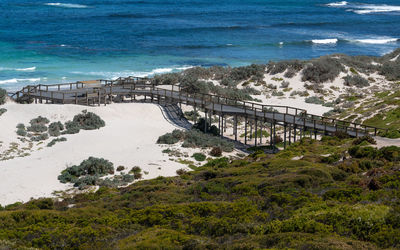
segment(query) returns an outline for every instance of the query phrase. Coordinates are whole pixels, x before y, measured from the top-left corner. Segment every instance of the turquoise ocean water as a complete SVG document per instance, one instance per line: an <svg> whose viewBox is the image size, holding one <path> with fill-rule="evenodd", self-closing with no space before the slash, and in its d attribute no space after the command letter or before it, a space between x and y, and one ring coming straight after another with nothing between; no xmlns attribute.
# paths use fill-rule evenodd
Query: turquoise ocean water
<svg viewBox="0 0 400 250"><path fill-rule="evenodd" d="M70 82L92 79L108 79L130 75L143 76L180 70L193 66L227 65L236 66L293 58L306 59L333 53L344 53L354 55L370 55L379 56L400 47L400 4L398 0L377 1L367 0L359 2L341 2L309 0L296 1L292 0L271 1L267 0L236 0L222 1L198 0L193 1L149 0L71 0L59 2L24 0L0 0L0 87L10 90L18 89L28 84Z"/></svg>

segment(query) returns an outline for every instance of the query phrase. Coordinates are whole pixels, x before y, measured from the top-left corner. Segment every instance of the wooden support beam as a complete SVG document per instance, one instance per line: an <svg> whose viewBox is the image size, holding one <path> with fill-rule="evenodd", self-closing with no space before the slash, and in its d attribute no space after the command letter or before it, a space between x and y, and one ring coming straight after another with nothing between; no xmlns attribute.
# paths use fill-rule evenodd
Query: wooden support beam
<svg viewBox="0 0 400 250"><path fill-rule="evenodd" d="M237 114L234 119L235 119L234 125L234 129L235 141L237 141L237 128L238 122L237 118L238 120Z"/></svg>
<svg viewBox="0 0 400 250"><path fill-rule="evenodd" d="M248 120L247 119L247 114L245 117L245 145L247 145L247 124Z"/></svg>
<svg viewBox="0 0 400 250"><path fill-rule="evenodd" d="M254 135L255 146L257 146L257 120L255 120L254 124L255 122L255 137Z"/></svg>
<svg viewBox="0 0 400 250"><path fill-rule="evenodd" d="M284 123L284 149L286 149L286 145L287 135L287 125L288 124Z"/></svg>

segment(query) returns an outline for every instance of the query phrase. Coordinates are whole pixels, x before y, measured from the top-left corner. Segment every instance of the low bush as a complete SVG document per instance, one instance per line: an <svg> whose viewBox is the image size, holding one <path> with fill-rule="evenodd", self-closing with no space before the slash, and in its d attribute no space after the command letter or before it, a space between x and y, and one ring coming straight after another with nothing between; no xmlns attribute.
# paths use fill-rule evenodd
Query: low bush
<svg viewBox="0 0 400 250"><path fill-rule="evenodd" d="M222 149L219 147L213 147L211 151L210 150L210 155L214 157L218 157L222 156Z"/></svg>
<svg viewBox="0 0 400 250"><path fill-rule="evenodd" d="M30 122L31 126L36 125L44 125L49 123L50 122L49 119L45 118L47 117L38 116L38 117L31 120Z"/></svg>
<svg viewBox="0 0 400 250"><path fill-rule="evenodd" d="M177 143L183 139L184 139L185 135L185 132L181 130L175 130L171 133L168 133L159 137L157 141L157 144L173 144Z"/></svg>
<svg viewBox="0 0 400 250"><path fill-rule="evenodd" d="M187 172L187 170L183 169L178 169L176 172L176 174L180 176L186 174Z"/></svg>
<svg viewBox="0 0 400 250"><path fill-rule="evenodd" d="M36 136L32 136L31 139L33 141L43 141L48 139L49 138L49 134L47 133L43 133L41 134Z"/></svg>
<svg viewBox="0 0 400 250"><path fill-rule="evenodd" d="M73 121L74 122L80 125L80 129L87 130L91 130L98 129L105 126L105 122L97 115L91 112L87 112L86 110L83 110L82 113L74 116Z"/></svg>
<svg viewBox="0 0 400 250"><path fill-rule="evenodd" d="M26 136L27 135L27 131L25 129L19 128L18 128L16 133L18 134L16 135L22 136Z"/></svg>
<svg viewBox="0 0 400 250"><path fill-rule="evenodd" d="M75 186L81 186L85 184L92 183L96 184L96 180L100 177L110 174L114 174L114 168L112 163L102 158L89 157L87 160L82 161L80 165L74 165L66 169L58 176L58 180L63 183L73 182Z"/></svg>
<svg viewBox="0 0 400 250"><path fill-rule="evenodd" d="M118 166L116 170L119 171L119 172L124 170L126 168L123 166Z"/></svg>
<svg viewBox="0 0 400 250"><path fill-rule="evenodd" d="M133 167L130 171L130 173L140 173L142 171L140 167L137 166Z"/></svg>
<svg viewBox="0 0 400 250"><path fill-rule="evenodd" d="M359 145L365 142L368 142L366 143L376 145L376 140L370 136L369 135L365 135L367 136L360 137L356 139L353 141L353 145Z"/></svg>
<svg viewBox="0 0 400 250"><path fill-rule="evenodd" d="M324 104L324 101L318 97L316 96L311 96L313 97L309 97L305 99L306 104L307 103L318 104Z"/></svg>
<svg viewBox="0 0 400 250"><path fill-rule="evenodd" d="M307 81L317 83L323 83L328 81L332 81L339 75L341 71L344 71L344 68L340 61L336 59L328 57L322 57L311 61L305 68L302 73L302 81Z"/></svg>
<svg viewBox="0 0 400 250"><path fill-rule="evenodd" d="M291 84L287 81L283 81L282 83L281 81L281 88L289 88L287 87Z"/></svg>
<svg viewBox="0 0 400 250"><path fill-rule="evenodd" d="M77 122L71 121L67 121L65 124L65 131L62 132L62 134L75 134L79 133L80 129L81 129L80 126Z"/></svg>
<svg viewBox="0 0 400 250"><path fill-rule="evenodd" d="M377 157L378 155L378 150L372 147L366 147L354 146L350 148L349 149L348 151L350 155L351 156L355 158L368 158L373 159Z"/></svg>
<svg viewBox="0 0 400 250"><path fill-rule="evenodd" d="M52 140L51 142L47 144L47 147L51 147L53 146L58 142L63 142L68 140L64 137L60 137L62 138L57 138Z"/></svg>
<svg viewBox="0 0 400 250"><path fill-rule="evenodd" d="M50 136L56 137L61 135L61 131L64 130L64 125L60 122L54 122L49 125L48 130Z"/></svg>
<svg viewBox="0 0 400 250"><path fill-rule="evenodd" d="M182 147L195 148L208 148L216 146L221 148L224 152L229 152L233 151L234 147L234 144L226 140L216 136L205 134L197 130L189 130L191 131L186 131L186 135L183 142Z"/></svg>
<svg viewBox="0 0 400 250"><path fill-rule="evenodd" d="M352 86L360 88L371 86L370 85L368 81L368 80L358 75L354 75L348 76L350 75L343 77L344 81L344 84L345 86L354 87Z"/></svg>
<svg viewBox="0 0 400 250"><path fill-rule="evenodd" d="M7 109L4 108L0 108L0 116L7 112Z"/></svg>
<svg viewBox="0 0 400 250"><path fill-rule="evenodd" d="M46 125L42 124L38 124L40 123L36 124L32 124L31 126L27 127L27 131L35 133L40 133L47 132L48 129Z"/></svg>
<svg viewBox="0 0 400 250"><path fill-rule="evenodd" d="M201 153L194 153L192 156L195 160L200 162L205 160L206 159L206 155L205 155Z"/></svg>
<svg viewBox="0 0 400 250"><path fill-rule="evenodd" d="M196 129L196 130L204 132L205 127L206 128L206 132L215 136L218 136L220 133L219 129L214 125L211 125L211 127L208 121L207 121L203 118L201 118L197 123L192 126L192 129Z"/></svg>
<svg viewBox="0 0 400 250"><path fill-rule="evenodd" d="M388 147L383 147L379 150L383 158L384 158L389 161L393 162L398 161L400 161L400 147L394 146L386 146Z"/></svg>
<svg viewBox="0 0 400 250"><path fill-rule="evenodd" d="M385 76L387 80L394 81L400 80L400 61L398 60L396 61L389 61L384 63L381 68L379 73Z"/></svg>
<svg viewBox="0 0 400 250"><path fill-rule="evenodd" d="M0 88L0 105L1 105L5 104L6 100L7 93L5 89Z"/></svg>

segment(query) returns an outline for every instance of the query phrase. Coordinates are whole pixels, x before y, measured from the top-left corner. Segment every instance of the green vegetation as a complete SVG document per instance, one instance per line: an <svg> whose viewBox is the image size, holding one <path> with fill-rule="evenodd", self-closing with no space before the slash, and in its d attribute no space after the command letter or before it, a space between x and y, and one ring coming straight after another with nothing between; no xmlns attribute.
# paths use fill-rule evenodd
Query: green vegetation
<svg viewBox="0 0 400 250"><path fill-rule="evenodd" d="M320 105L324 104L324 100L316 96L311 96L313 97L309 97L305 98L305 102L307 103L320 104L322 104Z"/></svg>
<svg viewBox="0 0 400 250"><path fill-rule="evenodd" d="M201 153L194 153L192 156L195 160L201 162L205 160L206 160L206 155L205 155Z"/></svg>
<svg viewBox="0 0 400 250"><path fill-rule="evenodd" d="M337 59L328 56L326 57L322 57L311 61L305 68L303 71L302 81L309 81L315 83L323 83L329 81L333 81L340 73L340 72L344 71L344 68L340 61Z"/></svg>
<svg viewBox="0 0 400 250"><path fill-rule="evenodd" d="M400 175L398 169L400 148L394 147L376 149L360 146L351 139L340 139L336 137L325 137L320 141L302 139L274 156L265 154L259 150L242 159L230 161L226 158L217 158L191 172L179 171L179 176L170 178L161 177L151 180L141 181L120 189L110 186L102 186L98 191L78 194L60 201L49 199L32 200L24 204L18 203L1 208L0 215L0 244L7 245L53 249L61 248L132 249L162 248L167 249L271 249L291 248L296 249L371 249L400 247L400 216L399 201ZM302 160L292 160L296 155ZM98 171L105 174L109 170Z"/></svg>
<svg viewBox="0 0 400 250"><path fill-rule="evenodd" d="M47 144L47 147L51 147L53 146L58 142L63 142L68 140L64 137L60 137L62 138L57 138L52 140L52 141Z"/></svg>
<svg viewBox="0 0 400 250"><path fill-rule="evenodd" d="M352 87L352 86L360 88L371 86L370 85L368 81L368 80L358 75L354 75L350 76L345 76L344 79L344 85Z"/></svg>
<svg viewBox="0 0 400 250"><path fill-rule="evenodd" d="M3 108L0 108L0 116L4 114L6 111L7 113L7 109Z"/></svg>
<svg viewBox="0 0 400 250"><path fill-rule="evenodd" d="M6 90L5 90L1 88L0 89L0 105L1 105L5 104L6 100L7 94Z"/></svg>
<svg viewBox="0 0 400 250"><path fill-rule="evenodd" d="M174 144L183 141L182 147L187 148L208 148L216 146L221 148L225 152L229 152L233 151L234 147L233 143L226 140L222 138L208 134L205 134L195 129L193 129L188 131L176 130L172 132L159 137L156 144Z"/></svg>

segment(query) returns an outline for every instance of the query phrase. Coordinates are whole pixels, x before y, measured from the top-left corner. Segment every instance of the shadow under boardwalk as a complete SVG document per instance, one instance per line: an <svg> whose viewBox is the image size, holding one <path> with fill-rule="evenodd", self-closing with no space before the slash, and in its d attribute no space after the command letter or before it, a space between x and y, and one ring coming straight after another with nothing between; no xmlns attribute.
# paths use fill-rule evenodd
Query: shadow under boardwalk
<svg viewBox="0 0 400 250"><path fill-rule="evenodd" d="M165 119L176 127L188 130L192 128L192 124L185 118L181 110L178 106L177 104L167 104L163 105L159 105L160 108Z"/></svg>

